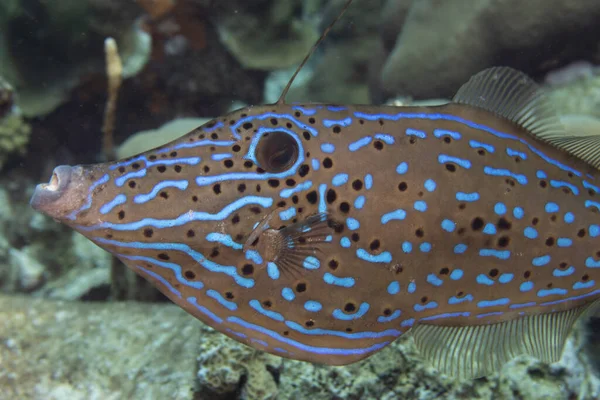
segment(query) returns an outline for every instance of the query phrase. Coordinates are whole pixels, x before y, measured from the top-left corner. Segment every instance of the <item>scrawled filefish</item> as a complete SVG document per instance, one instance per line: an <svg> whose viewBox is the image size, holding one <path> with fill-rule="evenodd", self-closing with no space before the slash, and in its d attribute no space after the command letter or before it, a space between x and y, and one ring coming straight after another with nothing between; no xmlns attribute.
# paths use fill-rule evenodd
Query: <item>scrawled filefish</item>
<svg viewBox="0 0 600 400"><path fill-rule="evenodd" d="M547 361L557 360L573 322L600 297L600 184L595 176L600 163L599 138L565 135L536 84L521 73L508 68L491 68L476 75L459 90L452 103L435 107L413 107L280 104L245 108L215 120L166 145L123 161L84 166L58 166L48 184L39 185L30 201L33 207L84 234L158 287L172 301L207 324L233 338L255 348L289 358L336 365L352 363L373 354L410 330L422 355L442 371L463 378L484 376L515 356L528 353Z"/></svg>

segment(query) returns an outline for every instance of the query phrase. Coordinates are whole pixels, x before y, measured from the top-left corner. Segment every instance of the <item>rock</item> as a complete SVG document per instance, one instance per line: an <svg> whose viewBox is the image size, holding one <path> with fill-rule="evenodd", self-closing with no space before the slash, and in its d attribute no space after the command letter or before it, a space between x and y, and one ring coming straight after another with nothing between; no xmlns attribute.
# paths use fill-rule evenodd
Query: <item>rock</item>
<svg viewBox="0 0 600 400"><path fill-rule="evenodd" d="M9 113L2 117L0 115L0 171L10 157L16 155L24 155L26 151L27 146L31 132L31 127L23 118L17 108L13 108Z"/></svg>
<svg viewBox="0 0 600 400"><path fill-rule="evenodd" d="M600 33L600 25L596 24L600 16L600 3L594 0L583 0L575 2L565 2L561 0L535 0L524 2L517 0L485 0L466 2L442 2L435 0L420 0L413 2L394 49L386 63L381 76L381 84L390 94L412 96L420 99L436 97L452 97L455 91L475 73L490 66L501 64L519 69L535 77L539 77L550 70L575 60L592 60L598 57L597 38Z"/></svg>
<svg viewBox="0 0 600 400"><path fill-rule="evenodd" d="M29 292L37 288L43 284L46 271L45 266L39 263L36 259L29 255L26 248L21 250L13 249L9 249L9 260L11 265L11 269L18 272L18 276L17 280L18 284L18 289L22 291Z"/></svg>

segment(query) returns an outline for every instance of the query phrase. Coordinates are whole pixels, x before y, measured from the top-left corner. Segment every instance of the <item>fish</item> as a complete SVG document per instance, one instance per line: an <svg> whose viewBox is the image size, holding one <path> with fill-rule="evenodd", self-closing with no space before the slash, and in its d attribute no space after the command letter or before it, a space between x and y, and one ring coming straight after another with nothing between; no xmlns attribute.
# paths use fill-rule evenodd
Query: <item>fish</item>
<svg viewBox="0 0 600 400"><path fill-rule="evenodd" d="M549 363L559 359L567 336L576 320L600 303L600 184L596 174L600 163L600 136L582 136L565 132L544 93L532 79L510 67L492 67L475 75L461 87L450 103L438 106L403 106L279 103L246 107L215 119L168 144L120 161L55 168L48 183L37 185L30 206L81 233L156 286L171 301L214 329L250 347L286 358L331 365L348 365L373 355L404 334L411 334L422 357L441 372L465 380L491 374L512 358L526 353Z"/></svg>

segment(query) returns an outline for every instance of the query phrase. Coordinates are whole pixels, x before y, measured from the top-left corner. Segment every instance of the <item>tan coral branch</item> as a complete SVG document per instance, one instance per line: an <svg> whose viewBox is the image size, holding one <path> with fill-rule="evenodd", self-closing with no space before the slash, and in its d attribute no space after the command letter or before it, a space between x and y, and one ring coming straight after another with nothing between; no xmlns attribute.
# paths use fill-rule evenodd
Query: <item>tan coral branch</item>
<svg viewBox="0 0 600 400"><path fill-rule="evenodd" d="M108 95L105 108L103 125L102 129L103 135L103 153L106 159L110 160L114 158L114 141L113 137L114 133L116 108L117 104L118 94L122 81L123 66L118 52L118 48L115 40L109 37L105 41L106 69L108 81Z"/></svg>

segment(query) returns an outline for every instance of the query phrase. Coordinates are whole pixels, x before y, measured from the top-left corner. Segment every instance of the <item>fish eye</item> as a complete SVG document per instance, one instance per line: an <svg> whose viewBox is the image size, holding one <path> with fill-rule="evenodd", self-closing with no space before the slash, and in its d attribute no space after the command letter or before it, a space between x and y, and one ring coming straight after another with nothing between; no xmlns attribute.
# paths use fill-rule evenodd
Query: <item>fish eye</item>
<svg viewBox="0 0 600 400"><path fill-rule="evenodd" d="M299 154L299 148L295 139L290 135L285 132L279 131L266 133L260 138L255 151L256 160L261 167L268 172L277 173L285 170L294 164L298 158Z"/></svg>

